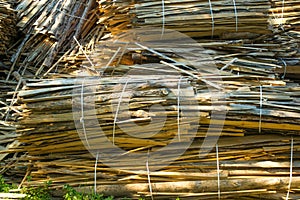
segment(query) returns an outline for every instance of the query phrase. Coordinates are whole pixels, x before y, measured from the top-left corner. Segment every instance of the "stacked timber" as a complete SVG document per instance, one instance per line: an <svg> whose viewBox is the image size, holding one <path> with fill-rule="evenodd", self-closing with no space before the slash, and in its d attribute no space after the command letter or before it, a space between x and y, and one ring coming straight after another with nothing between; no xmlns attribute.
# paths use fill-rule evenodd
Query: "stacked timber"
<svg viewBox="0 0 300 200"><path fill-rule="evenodd" d="M2 55L6 54L6 52L11 46L15 38L17 33L16 24L17 19L15 10L12 9L10 3L11 2L1 0L0 3L0 41L1 39L0 48L0 55Z"/></svg>

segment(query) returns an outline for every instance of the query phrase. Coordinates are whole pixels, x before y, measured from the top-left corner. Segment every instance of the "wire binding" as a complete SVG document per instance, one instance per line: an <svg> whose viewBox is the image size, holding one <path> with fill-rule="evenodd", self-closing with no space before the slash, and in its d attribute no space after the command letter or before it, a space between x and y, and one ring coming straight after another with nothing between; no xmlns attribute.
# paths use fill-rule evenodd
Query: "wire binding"
<svg viewBox="0 0 300 200"><path fill-rule="evenodd" d="M211 35L212 39L214 35L214 16L212 7L211 0L208 0L210 8L210 11L212 23L212 37Z"/></svg>
<svg viewBox="0 0 300 200"><path fill-rule="evenodd" d="M117 50L106 65L102 72L103 75L106 70L116 57L122 48L120 46Z"/></svg>
<svg viewBox="0 0 300 200"><path fill-rule="evenodd" d="M284 15L285 4L285 0L282 0L282 7L281 20L282 18L281 23L283 21Z"/></svg>
<svg viewBox="0 0 300 200"><path fill-rule="evenodd" d="M90 145L89 144L87 134L85 125L84 112L84 105L83 107L84 103L83 95L84 85L84 78L82 82L81 93L80 101L81 107L81 113L80 122L82 125L83 131L85 138L86 144L87 144L89 149L91 149Z"/></svg>
<svg viewBox="0 0 300 200"><path fill-rule="evenodd" d="M291 139L291 148L290 163L290 175L289 179L288 190L286 198L286 200L290 199L289 198L289 196L291 188L292 181L293 175L292 177L293 171L293 156L294 140L292 136Z"/></svg>
<svg viewBox="0 0 300 200"><path fill-rule="evenodd" d="M236 33L238 30L238 16L237 11L236 4L235 0L232 0L233 2L235 17L236 29Z"/></svg>
<svg viewBox="0 0 300 200"><path fill-rule="evenodd" d="M286 75L287 69L287 64L281 57L280 59L284 66L284 73L281 78L284 79Z"/></svg>
<svg viewBox="0 0 300 200"><path fill-rule="evenodd" d="M164 0L162 0L162 29L161 38L162 40L165 30L165 4Z"/></svg>
<svg viewBox="0 0 300 200"><path fill-rule="evenodd" d="M124 93L128 83L129 79L127 79L125 84L120 95L118 102L116 113L114 118L113 129L113 134L112 132L113 136L113 145L115 145L115 134L116 124L118 113L120 108L120 104L121 104Z"/></svg>
<svg viewBox="0 0 300 200"><path fill-rule="evenodd" d="M181 88L181 81L183 77L181 76L178 83L178 92L177 96L178 94L177 101L177 119L178 135L178 140L181 141L180 126L180 98L181 90L180 92Z"/></svg>
<svg viewBox="0 0 300 200"><path fill-rule="evenodd" d="M99 152L97 152L95 164L94 173L94 192L96 195L97 191L97 168L99 156Z"/></svg>
<svg viewBox="0 0 300 200"><path fill-rule="evenodd" d="M217 182L218 180L217 186L218 184L218 198L219 200L221 199L221 195L220 180L220 174L219 159L219 155L218 144L216 144L216 151L217 165L217 180L218 178Z"/></svg>
<svg viewBox="0 0 300 200"><path fill-rule="evenodd" d="M259 120L259 133L261 133L262 118L262 113L263 99L263 92L261 84L260 86L260 105L259 103L260 107Z"/></svg>
<svg viewBox="0 0 300 200"><path fill-rule="evenodd" d="M150 174L149 162L149 158L150 154L149 155L150 151L149 153L150 150L148 148L148 154L146 163L147 175L149 188L151 199L154 200L152 188Z"/></svg>

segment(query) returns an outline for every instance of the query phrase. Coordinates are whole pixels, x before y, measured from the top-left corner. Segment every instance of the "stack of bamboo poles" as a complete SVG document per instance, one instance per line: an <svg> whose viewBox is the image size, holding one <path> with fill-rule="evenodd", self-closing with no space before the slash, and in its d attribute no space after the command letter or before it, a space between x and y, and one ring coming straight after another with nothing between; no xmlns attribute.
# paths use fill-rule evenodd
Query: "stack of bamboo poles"
<svg viewBox="0 0 300 200"><path fill-rule="evenodd" d="M161 1L145 1L141 2L137 1L134 8L131 13L135 16L133 24L136 26L163 26L166 28L173 28L192 37L212 37L217 36L221 37L230 34L233 32L238 32L246 34L246 37L254 37L258 34L264 34L268 33L267 26L267 20L268 16L266 11L271 7L270 3L267 1L262 1L253 1L249 2L241 1L220 1L216 2L202 1L178 1L164 2L163 6Z"/></svg>
<svg viewBox="0 0 300 200"><path fill-rule="evenodd" d="M0 3L0 41L1 39L0 48L0 55L2 55L6 54L7 49L10 47L15 37L17 32L16 25L17 18L16 17L16 12L11 7L10 2L1 0Z"/></svg>
<svg viewBox="0 0 300 200"><path fill-rule="evenodd" d="M116 7L115 11L117 14L117 21L113 19L109 20L109 27L113 33L124 29L124 26L143 27L160 27L168 29L174 29L184 33L192 37L223 37L236 35L237 38L251 38L256 37L261 34L265 34L271 32L268 29L268 11L271 7L270 1L254 1L250 2L240 1L221 1L217 2L209 1L193 1L187 0L185 1L134 1L134 3L126 1L120 1L113 3ZM105 10L108 2L100 1L100 5L102 3ZM124 6L127 2L127 8L123 8ZM129 13L124 13L128 9L129 9ZM108 10L106 14L110 14ZM108 17L104 15L103 18Z"/></svg>
<svg viewBox="0 0 300 200"><path fill-rule="evenodd" d="M16 118L13 114L19 112L17 107L15 107L17 102L17 93L15 92L22 88L22 86L24 83L18 73L12 73L15 78L14 80L6 80L6 77L10 69L10 62L7 57L12 54L10 49L8 52L6 48L5 53L7 55L2 55L0 62L0 174L4 173L8 170L9 162L6 162L8 158L15 156L14 161L17 156L15 153L11 154L8 152L10 148L15 148L20 144L17 140L18 135L16 133ZM2 41L5 43L5 40Z"/></svg>
<svg viewBox="0 0 300 200"><path fill-rule="evenodd" d="M5 49L1 47L0 54L4 53L4 50L6 54L0 62L0 84L1 90L0 95L0 112L1 116L0 127L1 132L0 136L1 140L0 145L0 155L1 167L0 172L10 174L9 171L11 164L17 161L19 156L17 152L9 151L10 148L15 148L20 144L16 139L18 136L15 131L15 126L16 118L14 114L19 113L18 108L17 93L24 85L25 81L25 77L36 77L40 75L46 75L49 70L55 69L54 61L56 62L59 57L69 55L72 50L76 51L78 46L72 37L75 37L81 43L85 43L85 40L89 41L89 46L92 46L94 41L99 38L103 29L101 26L95 27L98 12L95 1L74 2L70 1L39 1L26 0L17 2L15 10L10 9L8 5L13 2L1 2L0 7L1 21L0 27L1 45L5 45ZM19 40L15 45L8 43L8 39L15 35L17 27L24 34L24 38L21 33ZM19 177L24 176L24 174L15 175L16 180L13 182L19 182ZM9 52L5 51L10 48Z"/></svg>
<svg viewBox="0 0 300 200"><path fill-rule="evenodd" d="M212 1L194 1L190 0L180 1L99 1L101 11L104 13L100 19L100 23L106 23L112 33L117 33L127 28L138 27L162 27L162 34L165 29L174 29L195 38L211 37L225 39L231 39L254 38L260 35L270 33L279 27L284 28L293 28L299 26L299 2L295 1L269 1L265 0L249 1L229 1L225 0L216 2Z"/></svg>
<svg viewBox="0 0 300 200"><path fill-rule="evenodd" d="M0 67L0 153L0 162L0 174L4 173L8 170L7 159L17 155L11 154L8 152L10 148L15 148L20 144L17 140L18 135L16 133L15 121L16 119L13 114L20 111L14 107L16 102L17 93L11 94L13 95L7 93L21 89L22 84L20 80L19 85L17 79L11 80L6 80L7 75L10 70L11 63L9 59L13 52L12 48L17 36L17 29L16 25L17 21L17 13L12 7L13 2L4 0L5 1L0 1ZM20 78L15 72L13 75L18 77L18 81ZM0 198L4 198L1 193ZM9 196L13 196L12 194Z"/></svg>
<svg viewBox="0 0 300 200"><path fill-rule="evenodd" d="M5 107L10 111L3 116L17 117L19 123L17 129L19 145L0 150L0 155L16 154L3 160L3 170L13 182L22 180L21 184L39 185L51 179L54 188L60 188L65 184L80 186L88 191L92 188L104 194L118 196L142 196L166 199L177 196L190 199L243 198L280 199L288 195L293 199L299 199L300 167L298 162L300 145L300 85L288 80L283 80L290 66L299 63L299 43L297 1L261 1L252 2L238 1L205 2L185 1L98 1L100 14L96 19L96 11L87 6L85 10L91 10L89 15L83 11L81 3L71 4L66 1L52 2L21 1L18 7L20 19L18 26L27 35L14 57L8 78L15 69L33 79L19 79L19 88L13 80L10 94L2 96L11 100ZM168 28L178 30L196 38L204 49L200 49L193 43L174 42L176 47L164 43L153 48L149 46L137 46L124 53L116 46L114 36L133 27L150 27L164 27L154 38L162 38L168 35ZM88 57L76 49L72 37L76 35L73 27L87 27L78 30L77 39L86 38L87 44L84 50L95 49ZM199 152L208 132L213 136L221 136L210 152L204 156ZM112 148L111 143L130 153L140 153L149 157L147 161L125 154L107 158ZM149 128L140 129L131 124L158 127L165 120L163 128L153 136L149 136ZM178 158L166 166L161 161L168 158L175 152L183 152ZM92 77L73 77L79 68L85 68ZM181 99L179 93L192 88L193 94ZM22 86L26 86L17 93L19 106L14 106L14 91L18 91ZM222 127L224 111L227 116L220 134L218 127ZM105 40L111 36L113 40L98 44L100 39ZM199 117L187 115L200 110ZM80 23L86 18L90 19L84 26ZM101 126L103 132L101 136L96 126ZM55 17L62 14L66 16L53 21ZM26 176L32 176L31 182L26 182ZM158 151L158 158L150 155ZM98 124L91 124L94 117ZM192 99L197 105L189 105ZM92 27L99 18L98 26ZM62 58L53 64L56 57ZM40 76L50 79L35 79ZM166 109L162 110L154 106L161 106ZM14 73L18 83L18 73ZM134 132L141 136L133 137ZM182 141L172 140L181 137ZM207 58L199 55L211 55ZM219 39L208 39L212 36ZM171 38L178 41L182 38ZM128 74L133 71L138 74Z"/></svg>
<svg viewBox="0 0 300 200"><path fill-rule="evenodd" d="M272 9L269 10L270 19L269 20L271 27L275 30L289 30L286 34L288 39L294 40L294 44L298 47L295 49L299 49L300 39L300 19L299 15L300 7L299 2L295 1L271 1L273 5ZM284 65L284 69L279 72L286 74L288 77L300 82L299 76L300 72L300 64L299 59L300 55L298 50L297 54L292 57L287 58L282 60Z"/></svg>
<svg viewBox="0 0 300 200"><path fill-rule="evenodd" d="M277 71L284 77L292 78L299 81L300 67L299 42L300 44L299 15L298 16L300 3L297 1L255 1L251 2L239 1L225 1L217 2L207 1L199 2L187 1L99 1L100 9L102 14L99 20L100 23L108 27L109 31L116 35L125 30L130 28L147 27L157 27L162 29L161 31L162 37L165 29L171 29L180 31L196 39L201 43L213 43L213 47L217 40L221 43L227 40L229 44L227 44L226 48L222 48L224 54L228 53L227 48L231 53L234 46L240 46L233 50L245 59L245 55L239 52L250 52L251 56L257 58L261 57L261 61L270 64L277 64L282 66L282 69ZM213 36L213 41L202 40L209 37ZM213 50L218 50L215 46ZM257 52L259 48L261 52ZM228 60L231 57L227 56ZM233 42L231 40L238 40Z"/></svg>
<svg viewBox="0 0 300 200"><path fill-rule="evenodd" d="M13 91L20 90L22 83L17 81L9 81L5 80L6 76L5 75L9 69L6 65L8 63L4 62L4 63L0 62L1 66L0 79L0 86L1 90L0 95L0 174L4 173L8 170L8 166L6 160L7 159L17 155L15 153L11 154L8 152L10 148L15 148L20 144L17 140L18 135L16 133L16 118L13 114L19 112L15 104L16 104L17 94ZM11 94L7 93L11 92Z"/></svg>
<svg viewBox="0 0 300 200"><path fill-rule="evenodd" d="M293 78L297 80L298 68L300 61L298 46L300 39L297 35L286 32L281 32L279 33L262 36L258 38L249 40L202 40L198 42L204 49L200 54L209 54L219 69L236 74L236 75L241 74L258 75L269 76L275 78ZM74 55L67 56L54 66L58 71L53 70L48 73L49 77L60 77L63 75L68 76L79 67L79 63L86 59L83 53L73 54ZM115 51L111 50L111 53L108 57L112 56L117 49ZM187 49L194 50L192 46ZM100 61L98 59L95 64ZM159 34L157 37L160 38ZM107 63L109 59L107 58Z"/></svg>
<svg viewBox="0 0 300 200"><path fill-rule="evenodd" d="M235 71L235 73L246 72L247 70L250 74L252 69L260 66L261 70L259 73L273 75L277 74L277 78L293 77L290 75L295 75L300 62L299 47L299 35L294 34L287 32L281 32L283 33L267 35L253 40L235 41L236 42L228 41L205 41L200 44L206 49L212 50L209 52L216 62L220 69L227 63L231 63L225 70ZM253 68L250 68L252 64Z"/></svg>
<svg viewBox="0 0 300 200"><path fill-rule="evenodd" d="M90 33L94 33L95 24L98 19L97 18L98 9L95 8L96 4L93 0L79 1L73 2L69 0L59 1L40 1L24 0L19 2L16 8L19 20L17 24L18 28L26 35L19 45L15 54L12 58L13 64L7 78L8 80L14 70L18 70L21 75L28 74L38 76L42 73L45 73L59 57L61 52L69 52L77 46L75 38L82 43L88 37ZM98 26L97 29L101 29Z"/></svg>
<svg viewBox="0 0 300 200"><path fill-rule="evenodd" d="M225 198L259 197L276 199L285 196L289 189L292 198L299 198L299 167L297 161L300 141L299 134L300 129L299 112L299 84L277 80L269 73L251 73L241 70L239 76L225 70L213 76L205 70L214 70L207 68L203 71L192 71L180 68L183 77L181 89L186 88L188 83L192 85L195 92L193 97L197 102L197 108L186 106L185 98L180 100L180 105L192 113L196 109L201 110L200 119L191 118L187 121L181 119L183 114L178 106L178 80L168 64L174 64L165 59L169 55L175 60L180 59L181 65L194 63L195 67L200 62L190 62L199 59L195 57L186 60L177 56L182 52L192 52L197 50L189 45L175 49L164 45L164 48L151 49L152 54L142 48L136 48L121 57L116 56L114 61L120 61L118 66L113 60L101 78L91 79L85 87L81 85L83 78L72 79L36 80L27 80L26 89L19 92L18 96L22 103L22 112L18 129L19 139L24 145L9 151L25 152L29 155L20 158L19 163L12 165L10 173L21 174L20 166L27 166L27 174L33 178L29 184L35 185L51 179L54 187L60 187L64 184L77 185L100 185L95 189L106 194L118 196L143 195L147 196L152 195L156 198L167 198L177 196L192 198L217 198L218 194ZM172 146L165 152L160 152L160 159L167 157L173 152L186 150L180 141L172 143L172 139L178 135L179 120L183 121L181 129L198 130L194 139L188 134L181 136L193 140L187 151L175 161L158 171L147 171L146 164L136 165L142 161L138 158L123 155L115 156L104 162L100 152L99 163L87 150L76 129L81 120L74 118L74 104L84 109L86 123L93 118L90 102L85 102L87 106L80 105L81 100L85 101L94 95L95 101L96 116L108 142L96 136L100 134L92 127L87 126L90 148L96 149L101 145L101 152L110 152L110 143L115 142L115 145L131 152L147 154L147 150L153 152L165 146ZM199 157L199 150L211 124L218 126L223 122L218 114L212 119L212 112L225 110L228 112L218 144L210 153L203 157ZM168 116L163 129L151 138L133 138L119 127L128 125L131 132L135 132L137 127L130 127L131 122L145 125L163 117ZM111 54L109 50L114 51L112 47L90 55L91 61L98 64L94 68L101 70L107 61L105 56ZM212 100L217 91L209 91L207 86L209 82L213 85L221 85L225 94L223 100L219 99L218 104L214 105ZM125 75L132 69L147 71L162 71L163 75L146 76L142 75ZM127 63L134 63L138 53L145 60L140 64L123 65ZM165 106L165 110L155 110L150 113L148 108L154 105ZM163 165L160 161L154 159L150 165L157 166ZM291 174L289 165L291 154L293 155L293 166ZM138 133L146 136L149 129L144 129ZM254 65L252 71L261 71L259 65ZM128 111L121 104L128 101ZM114 166L120 162L124 165L122 167ZM292 178L292 184L289 188L290 174ZM212 130L211 135L217 134L217 130ZM149 190L149 179L153 190ZM146 62L151 56L151 63ZM164 61L157 63L152 60ZM116 105L120 102L118 111ZM93 85L95 90L90 90Z"/></svg>
<svg viewBox="0 0 300 200"><path fill-rule="evenodd" d="M269 21L271 25L275 27L286 28L292 28L299 31L300 19L299 15L298 15L300 8L299 2L295 1L287 1L271 0L272 7L269 11L269 15L270 17Z"/></svg>

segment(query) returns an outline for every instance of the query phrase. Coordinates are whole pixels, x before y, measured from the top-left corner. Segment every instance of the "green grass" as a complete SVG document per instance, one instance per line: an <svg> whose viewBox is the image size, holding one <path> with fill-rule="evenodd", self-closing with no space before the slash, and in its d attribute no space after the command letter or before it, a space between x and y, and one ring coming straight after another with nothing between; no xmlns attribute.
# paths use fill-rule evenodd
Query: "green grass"
<svg viewBox="0 0 300 200"><path fill-rule="evenodd" d="M50 200L52 199L50 186L52 185L51 181L49 181L37 187L24 187L21 189L21 193L28 195L22 200ZM61 199L68 200L114 200L114 197L112 196L107 197L102 194L98 194L93 192L89 193L88 194L76 191L74 188L68 185L63 186L64 194L62 198L61 196ZM0 193L7 193L11 190L17 188L17 186L12 184L7 184L2 176L0 174ZM31 181L31 177L27 177L27 181ZM130 200L130 198L126 198L126 197L121 200ZM142 198L138 199L141 200L145 200ZM176 200L181 200L178 198L176 198Z"/></svg>
<svg viewBox="0 0 300 200"><path fill-rule="evenodd" d="M45 182L43 185L36 187L24 187L21 189L21 193L28 195L22 200L50 200L52 199L50 186L52 185L51 181L47 181L49 182ZM111 200L115 199L112 196L108 197L103 196L102 194L98 194L94 193L86 194L79 192L78 192L72 187L68 185L65 185L63 189L65 193L62 199L67 200ZM0 175L0 193L9 193L10 190L15 189L18 187L16 185L10 184L5 183L5 182L4 178ZM31 176L27 177L27 181L31 181Z"/></svg>
<svg viewBox="0 0 300 200"><path fill-rule="evenodd" d="M8 190L15 189L16 189L16 186L14 185L5 183L5 182L4 178L0 175L0 192L4 193L8 193L10 191Z"/></svg>
<svg viewBox="0 0 300 200"><path fill-rule="evenodd" d="M28 195L22 200L51 200L51 195L49 187L50 187L51 183L51 181L49 181L42 185L37 187L23 187L21 191L22 193Z"/></svg>
<svg viewBox="0 0 300 200"><path fill-rule="evenodd" d="M85 194L77 191L72 187L68 185L65 185L64 188L65 192L66 192L64 196L64 200L113 200L113 198L112 196L108 197L105 197L101 194L93 193Z"/></svg>

